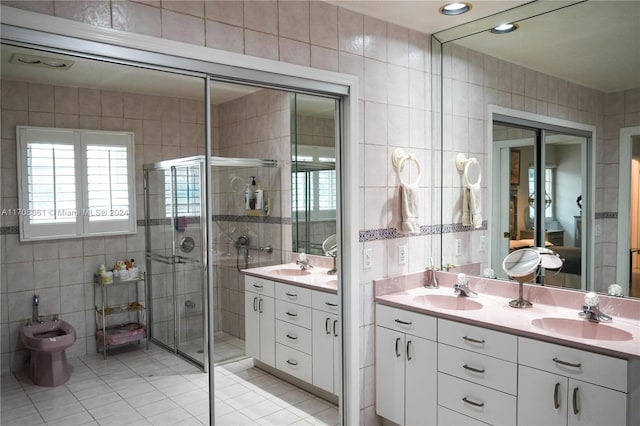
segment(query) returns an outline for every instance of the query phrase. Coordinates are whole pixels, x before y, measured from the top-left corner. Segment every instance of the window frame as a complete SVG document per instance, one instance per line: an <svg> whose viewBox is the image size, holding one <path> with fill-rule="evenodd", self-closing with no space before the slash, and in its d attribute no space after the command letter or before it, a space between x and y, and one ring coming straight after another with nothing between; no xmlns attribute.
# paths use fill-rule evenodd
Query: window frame
<svg viewBox="0 0 640 426"><path fill-rule="evenodd" d="M18 205L20 236L21 241L45 240L128 234L137 233L136 215L135 170L135 141L133 132L58 128L27 126L16 126L17 175L18 183ZM27 150L29 145L34 143L54 143L74 146L75 204L75 221L59 223L31 223L30 219L32 215L40 214L38 210L31 211L29 206L28 165ZM122 214L123 219L99 220L91 221L91 215L99 213L90 211L88 205L89 191L87 157L87 147L97 145L126 147L127 158L128 212L118 212L115 217ZM105 214L102 210L99 214Z"/></svg>

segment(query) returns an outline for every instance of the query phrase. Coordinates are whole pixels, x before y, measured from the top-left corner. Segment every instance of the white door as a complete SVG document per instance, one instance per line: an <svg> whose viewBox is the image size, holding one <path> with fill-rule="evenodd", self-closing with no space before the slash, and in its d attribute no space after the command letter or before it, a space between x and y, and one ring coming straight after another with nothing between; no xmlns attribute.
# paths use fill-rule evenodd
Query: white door
<svg viewBox="0 0 640 426"><path fill-rule="evenodd" d="M572 426L576 425L585 426L599 426L603 425L612 426L622 426L626 425L626 400L627 394L606 388L572 379L569 379L569 391L568 400L569 406L568 425Z"/></svg>
<svg viewBox="0 0 640 426"><path fill-rule="evenodd" d="M260 297L258 294L250 292L245 292L245 338L246 354L255 359L260 359L260 315L258 311L258 302Z"/></svg>
<svg viewBox="0 0 640 426"><path fill-rule="evenodd" d="M524 366L519 366L518 379L518 426L563 426L567 424L568 381L566 377L553 374Z"/></svg>
<svg viewBox="0 0 640 426"><path fill-rule="evenodd" d="M376 410L377 414L399 425L404 425L405 397L405 334L376 325Z"/></svg>
<svg viewBox="0 0 640 426"><path fill-rule="evenodd" d="M437 346L435 342L406 334L404 351L405 363L405 425L410 426L435 425L437 416Z"/></svg>
<svg viewBox="0 0 640 426"><path fill-rule="evenodd" d="M258 305L258 310L260 318L260 323L259 327L260 333L260 360L270 366L275 366L275 303L274 298L262 296L259 296Z"/></svg>
<svg viewBox="0 0 640 426"><path fill-rule="evenodd" d="M312 367L312 380L314 385L334 394L334 374L332 374L334 367L334 343L333 324L337 317L335 314L328 313L317 310L313 310L312 327L312 342L313 346Z"/></svg>

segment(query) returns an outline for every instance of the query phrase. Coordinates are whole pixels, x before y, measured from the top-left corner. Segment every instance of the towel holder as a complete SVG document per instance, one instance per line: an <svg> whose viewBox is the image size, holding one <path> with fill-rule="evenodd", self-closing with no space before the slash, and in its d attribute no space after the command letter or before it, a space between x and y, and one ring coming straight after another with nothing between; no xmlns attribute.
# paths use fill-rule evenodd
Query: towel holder
<svg viewBox="0 0 640 426"><path fill-rule="evenodd" d="M406 186L406 183L402 181L401 172L403 169L406 160L412 160L416 165L418 171L418 175L416 181L411 185L417 185L421 178L421 167L420 162L416 159L415 155L411 153L407 154L402 148L395 148L392 154L392 162L395 169L402 184Z"/></svg>
<svg viewBox="0 0 640 426"><path fill-rule="evenodd" d="M465 186L474 185L478 185L481 183L482 175L482 171L478 162L475 157L467 158L465 154L459 153L456 157L456 167L459 172L463 174L463 177L465 182ZM469 183L468 177L469 167L474 164L477 168L478 176L477 182L473 183Z"/></svg>

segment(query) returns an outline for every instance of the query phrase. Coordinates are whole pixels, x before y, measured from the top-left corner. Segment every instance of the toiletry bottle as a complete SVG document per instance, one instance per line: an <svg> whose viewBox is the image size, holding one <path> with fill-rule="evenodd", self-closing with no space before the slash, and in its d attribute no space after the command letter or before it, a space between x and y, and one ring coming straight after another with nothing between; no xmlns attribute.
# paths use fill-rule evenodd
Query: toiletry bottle
<svg viewBox="0 0 640 426"><path fill-rule="evenodd" d="M137 279L139 275L139 269L136 264L134 259L131 259L129 271L129 278L132 279Z"/></svg>
<svg viewBox="0 0 640 426"><path fill-rule="evenodd" d="M250 208L250 198L251 200L250 185L248 184L245 185L244 196L244 208L247 210L251 209Z"/></svg>
<svg viewBox="0 0 640 426"><path fill-rule="evenodd" d="M263 191L260 184L258 184L255 192L255 196L256 200L255 209L260 210L262 210L263 206Z"/></svg>
<svg viewBox="0 0 640 426"><path fill-rule="evenodd" d="M250 199L249 203L250 205L250 209L252 210L256 208L256 200L255 196L256 184L255 176L249 176L252 178L250 195Z"/></svg>

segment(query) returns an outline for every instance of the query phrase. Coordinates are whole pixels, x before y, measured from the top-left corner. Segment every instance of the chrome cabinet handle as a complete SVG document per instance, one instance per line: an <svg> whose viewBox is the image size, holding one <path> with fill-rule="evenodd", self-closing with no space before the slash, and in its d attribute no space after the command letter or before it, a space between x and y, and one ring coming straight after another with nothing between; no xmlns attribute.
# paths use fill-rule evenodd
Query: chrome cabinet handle
<svg viewBox="0 0 640 426"><path fill-rule="evenodd" d="M477 373L484 373L485 371L485 369L472 367L466 364L465 363L462 367L467 370Z"/></svg>
<svg viewBox="0 0 640 426"><path fill-rule="evenodd" d="M395 322L403 325L410 325L413 323L410 321L404 321L399 319L395 319Z"/></svg>
<svg viewBox="0 0 640 426"><path fill-rule="evenodd" d="M573 411L574 415L580 414L579 413L579 388L577 387L575 387L573 391Z"/></svg>
<svg viewBox="0 0 640 426"><path fill-rule="evenodd" d="M554 401L554 408L557 409L560 407L560 401L559 396L560 384L559 382L555 384L554 391L554 397L553 395Z"/></svg>
<svg viewBox="0 0 640 426"><path fill-rule="evenodd" d="M253 310L255 311L259 310L257 308L257 302L258 298L256 297L254 297L253 302Z"/></svg>
<svg viewBox="0 0 640 426"><path fill-rule="evenodd" d="M476 402L467 398L468 397L463 397L462 399L464 402L477 407L483 407L485 404L482 402Z"/></svg>
<svg viewBox="0 0 640 426"><path fill-rule="evenodd" d="M289 360L286 360L287 363L293 366L297 366L299 364L295 361Z"/></svg>
<svg viewBox="0 0 640 426"><path fill-rule="evenodd" d="M325 330L327 335L331 333L330 326L331 318L329 317L327 317L325 321Z"/></svg>
<svg viewBox="0 0 640 426"><path fill-rule="evenodd" d="M284 293L289 297L292 298L297 298L297 294L295 293L288 292Z"/></svg>
<svg viewBox="0 0 640 426"><path fill-rule="evenodd" d="M297 336L292 335L288 333L287 332L286 337L292 340L297 340Z"/></svg>
<svg viewBox="0 0 640 426"><path fill-rule="evenodd" d="M402 338L398 337L395 342L395 349L396 357L400 357L401 354L399 352L399 344Z"/></svg>
<svg viewBox="0 0 640 426"><path fill-rule="evenodd" d="M406 345L406 357L408 361L412 360L412 356L410 354L410 347L413 341L409 340Z"/></svg>
<svg viewBox="0 0 640 426"><path fill-rule="evenodd" d="M326 301L325 304L331 307L336 307L338 306L337 303L330 302Z"/></svg>
<svg viewBox="0 0 640 426"><path fill-rule="evenodd" d="M263 313L263 299L261 298L260 297L258 305L259 309L259 312L262 313Z"/></svg>
<svg viewBox="0 0 640 426"><path fill-rule="evenodd" d="M566 361L561 360L556 357L555 356L552 360L557 363L562 365L571 367L576 368L581 368L581 363L574 363Z"/></svg>
<svg viewBox="0 0 640 426"><path fill-rule="evenodd" d="M486 340L482 339L477 339L466 336L463 336L463 339L468 342L479 344L484 344Z"/></svg>
<svg viewBox="0 0 640 426"><path fill-rule="evenodd" d="M333 334L336 338L338 336L336 328L338 321L339 320L334 320L333 323Z"/></svg>
<svg viewBox="0 0 640 426"><path fill-rule="evenodd" d="M291 317L295 317L293 318L297 317L297 313L294 313L287 311L286 314L287 315Z"/></svg>

